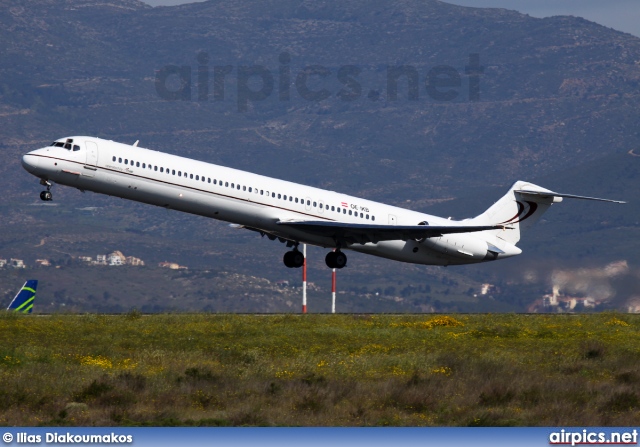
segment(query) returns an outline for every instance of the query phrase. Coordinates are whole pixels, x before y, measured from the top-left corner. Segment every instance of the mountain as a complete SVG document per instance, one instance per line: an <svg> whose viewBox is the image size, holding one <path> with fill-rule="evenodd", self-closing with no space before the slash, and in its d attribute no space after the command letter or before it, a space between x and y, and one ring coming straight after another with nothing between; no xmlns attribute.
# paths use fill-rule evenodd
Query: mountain
<svg viewBox="0 0 640 447"><path fill-rule="evenodd" d="M0 120L0 172L5 184L0 237L0 257L55 258L121 250L157 262L170 258L198 269L211 269L274 280L299 276L279 265L283 247L228 228L223 224L63 188L55 188L56 207L33 206L40 188L19 165L20 155L64 135L87 134L152 148L433 213L466 217L456 206L465 202L486 208L516 179L533 180L558 191L631 200L638 188L638 159L632 155L640 144L638 127L640 39L575 17L534 18L508 10L467 8L432 0L399 2L367 1L209 1L173 7L151 7L134 0L86 1L27 0L16 4L3 0L0 10ZM469 291L488 281L498 282L512 276L510 265L485 265L454 270L405 265L354 255L341 277L358 296L376 296L374 290L387 290L395 311L429 310L433 302L459 302L455 308L524 310L528 301L550 288L549 280L539 280L523 299L521 288L503 285L503 304L481 303ZM601 204L564 203L550 211L546 223L533 231L519 262L555 265L605 264L620 259L639 264L633 242L639 216L637 204L616 208ZM316 274L326 276L320 249ZM313 92L328 93L327 99L313 99ZM77 208L97 207L95 212L79 213ZM243 287L225 293L243 297ZM289 309L257 305L257 310ZM150 287L159 287L162 281L149 279ZM180 77L190 82L190 95Z"/></svg>

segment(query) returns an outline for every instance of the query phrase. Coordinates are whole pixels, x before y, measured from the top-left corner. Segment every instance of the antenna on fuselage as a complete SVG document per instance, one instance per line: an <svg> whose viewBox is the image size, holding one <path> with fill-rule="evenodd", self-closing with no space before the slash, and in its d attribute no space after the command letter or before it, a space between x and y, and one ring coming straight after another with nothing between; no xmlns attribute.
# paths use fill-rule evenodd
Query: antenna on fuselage
<svg viewBox="0 0 640 447"><path fill-rule="evenodd" d="M133 143L133 147L137 147L139 142L139 140L136 140L134 144Z"/></svg>

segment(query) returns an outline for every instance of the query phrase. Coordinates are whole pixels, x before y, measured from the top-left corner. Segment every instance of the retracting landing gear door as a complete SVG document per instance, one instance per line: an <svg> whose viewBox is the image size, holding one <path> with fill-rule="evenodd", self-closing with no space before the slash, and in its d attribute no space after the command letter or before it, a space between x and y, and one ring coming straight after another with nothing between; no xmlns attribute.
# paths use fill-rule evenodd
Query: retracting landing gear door
<svg viewBox="0 0 640 447"><path fill-rule="evenodd" d="M83 174L84 176L93 177L97 169L98 155L98 147L96 143L92 141L86 141L86 164L84 167Z"/></svg>

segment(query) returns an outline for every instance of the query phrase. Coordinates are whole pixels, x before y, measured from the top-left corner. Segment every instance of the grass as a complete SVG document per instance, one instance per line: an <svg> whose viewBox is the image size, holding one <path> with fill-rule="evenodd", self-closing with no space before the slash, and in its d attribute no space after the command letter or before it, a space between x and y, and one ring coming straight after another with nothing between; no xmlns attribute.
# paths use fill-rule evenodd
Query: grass
<svg viewBox="0 0 640 447"><path fill-rule="evenodd" d="M611 313L584 315L421 315L417 316L365 315L329 315L283 316L174 314L143 316L135 312L122 316L86 315L23 316L8 314L0 315L0 425L191 426L538 426L632 426L640 416L640 317Z"/></svg>

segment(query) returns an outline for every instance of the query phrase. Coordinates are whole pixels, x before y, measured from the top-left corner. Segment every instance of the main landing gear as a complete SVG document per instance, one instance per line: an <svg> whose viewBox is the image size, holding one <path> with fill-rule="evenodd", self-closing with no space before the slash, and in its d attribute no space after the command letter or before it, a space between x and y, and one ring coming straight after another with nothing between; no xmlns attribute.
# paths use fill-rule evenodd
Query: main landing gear
<svg viewBox="0 0 640 447"><path fill-rule="evenodd" d="M283 261L286 267L291 268L301 268L304 263L304 257L302 253L296 249L286 252L283 258Z"/></svg>
<svg viewBox="0 0 640 447"><path fill-rule="evenodd" d="M347 262L347 257L344 253L339 250L335 250L337 251L332 251L327 254L325 258L326 265L330 268L334 268L341 269L346 266Z"/></svg>
<svg viewBox="0 0 640 447"><path fill-rule="evenodd" d="M50 190L51 190L52 185L49 181L45 180L40 180L40 184L47 187L47 190L40 193L40 199L44 201L52 201L52 194Z"/></svg>
<svg viewBox="0 0 640 447"><path fill-rule="evenodd" d="M343 269L347 263L347 256L342 251L338 250L336 251L332 251L328 253L325 259L326 265L330 268ZM283 258L283 261L286 267L291 268L298 268L302 267L304 260L303 254L295 248L293 250L286 252Z"/></svg>

